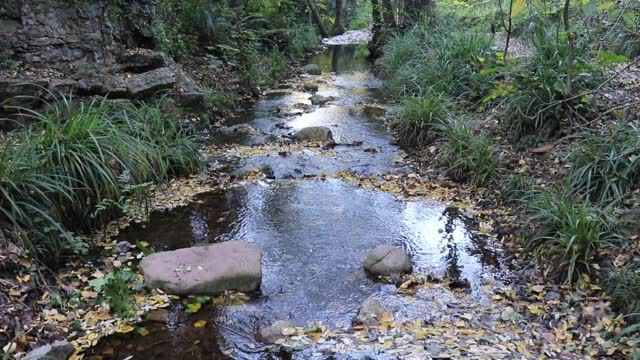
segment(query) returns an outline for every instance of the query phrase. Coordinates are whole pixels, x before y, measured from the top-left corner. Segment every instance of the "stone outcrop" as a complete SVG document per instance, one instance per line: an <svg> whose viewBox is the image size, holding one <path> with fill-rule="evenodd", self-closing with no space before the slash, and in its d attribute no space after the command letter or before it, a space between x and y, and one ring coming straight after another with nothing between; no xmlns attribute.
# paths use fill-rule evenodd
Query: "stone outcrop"
<svg viewBox="0 0 640 360"><path fill-rule="evenodd" d="M259 290L262 278L261 259L261 251L256 245L243 241L229 241L221 243L204 246L199 246L151 254L144 258L139 265L143 273L145 286L149 288L159 288L176 295L218 295L230 290L249 292Z"/></svg>
<svg viewBox="0 0 640 360"><path fill-rule="evenodd" d="M152 27L156 6L154 0L130 0L119 6L108 0L77 1L65 0L6 0L0 2L0 59L8 59L29 64L46 65L68 63L93 62L106 64L115 62L115 56L127 48L153 46L156 38Z"/></svg>
<svg viewBox="0 0 640 360"><path fill-rule="evenodd" d="M75 349L69 342L65 341L56 341L51 344L45 345L35 349L27 354L22 360L68 360L75 351Z"/></svg>

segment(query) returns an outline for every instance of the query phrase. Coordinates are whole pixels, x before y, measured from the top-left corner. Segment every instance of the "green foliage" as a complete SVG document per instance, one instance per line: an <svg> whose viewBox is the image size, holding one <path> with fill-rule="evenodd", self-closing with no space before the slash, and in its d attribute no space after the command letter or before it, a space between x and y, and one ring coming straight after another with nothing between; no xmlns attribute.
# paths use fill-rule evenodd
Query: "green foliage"
<svg viewBox="0 0 640 360"><path fill-rule="evenodd" d="M489 86L488 78L481 71L490 65L492 40L484 33L463 30L456 21L444 18L434 26L423 23L416 25L405 33L393 35L383 46L383 55L377 63L383 68L382 74L385 79L385 88L394 96L417 96L430 92L441 93L454 97L462 96L473 99L483 96L484 88Z"/></svg>
<svg viewBox="0 0 640 360"><path fill-rule="evenodd" d="M585 133L581 136L583 140L580 146L573 151L570 158L573 164L571 175L571 187L578 193L588 195L592 200L610 204L619 202L629 195L640 179L640 131L626 122L621 121L609 128L608 133L603 136Z"/></svg>
<svg viewBox="0 0 640 360"><path fill-rule="evenodd" d="M462 121L457 119L452 119L446 128L447 145L443 157L444 164L448 167L447 174L453 179L457 181L468 181L476 185L486 185L493 180L498 170L499 162L493 148L491 140L487 137L479 134Z"/></svg>
<svg viewBox="0 0 640 360"><path fill-rule="evenodd" d="M501 97L503 123L518 137L533 133L543 137L554 133L570 124L571 119L578 119L593 110L588 96L581 97L571 95L583 93L596 87L601 79L601 72L590 64L594 63L586 43L578 43L575 49L575 62L572 80L571 91L567 88L567 49L566 34L556 30L548 30L544 24L538 26L531 40L536 55L521 63L511 64L505 74L509 82L495 87L499 94L493 93L494 97Z"/></svg>
<svg viewBox="0 0 640 360"><path fill-rule="evenodd" d="M0 151L0 183L0 211L3 223L17 230L17 237L34 256L49 263L62 261L60 255L71 252L85 253L88 245L72 233L90 230L117 215L122 196L138 192L136 185L152 181L163 182L172 176L191 173L201 168L201 160L196 146L180 127L176 120L165 115L159 106L139 105L102 100L75 104L69 98L60 97L44 112L20 109L36 121L27 128L10 134L10 139Z"/></svg>
<svg viewBox="0 0 640 360"><path fill-rule="evenodd" d="M372 16L371 1L358 1L356 8L353 14L348 14L348 30L358 30L367 28L372 22Z"/></svg>
<svg viewBox="0 0 640 360"><path fill-rule="evenodd" d="M621 269L617 269L613 271L607 280L607 292L610 294L613 308L623 314L627 314L640 313L640 299L637 294L640 294L640 264L636 261L628 265ZM637 321L640 317L626 320L628 321L632 320Z"/></svg>
<svg viewBox="0 0 640 360"><path fill-rule="evenodd" d="M220 87L214 88L207 89L206 93L207 107L213 112L217 114L226 115L234 108L235 104L233 94L226 92Z"/></svg>
<svg viewBox="0 0 640 360"><path fill-rule="evenodd" d="M406 98L402 101L401 108L398 115L391 125L391 127L395 132L401 146L407 147L428 145L440 135L442 131L442 127L446 122L448 118L448 113L445 105L446 99L441 95L431 93L427 93L421 97L410 97Z"/></svg>
<svg viewBox="0 0 640 360"><path fill-rule="evenodd" d="M501 189L502 187L502 194L503 198L507 201L516 203L520 202L527 197L529 193L535 184L535 180L529 177L520 175L511 175L503 179Z"/></svg>
<svg viewBox="0 0 640 360"><path fill-rule="evenodd" d="M310 26L301 25L297 25L294 27L287 30L287 37L286 52L294 59L302 58L306 53L318 47L319 45L319 36L314 28Z"/></svg>
<svg viewBox="0 0 640 360"><path fill-rule="evenodd" d="M574 282L583 274L589 274L602 246L615 244L620 241L617 225L607 212L593 205L588 201L575 197L568 188L558 190L552 189L546 189L539 191L528 199L528 205L530 212L529 223L538 229L530 240L527 246L535 255L539 265L549 277L570 283Z"/></svg>
<svg viewBox="0 0 640 360"><path fill-rule="evenodd" d="M123 318L130 318L135 316L135 303L132 296L132 287L138 290L142 287L142 282L135 281L135 275L131 270L127 269L121 270L116 268L102 278L95 279L88 282L94 291L101 294L97 299L98 302L106 301L109 305L111 311Z"/></svg>

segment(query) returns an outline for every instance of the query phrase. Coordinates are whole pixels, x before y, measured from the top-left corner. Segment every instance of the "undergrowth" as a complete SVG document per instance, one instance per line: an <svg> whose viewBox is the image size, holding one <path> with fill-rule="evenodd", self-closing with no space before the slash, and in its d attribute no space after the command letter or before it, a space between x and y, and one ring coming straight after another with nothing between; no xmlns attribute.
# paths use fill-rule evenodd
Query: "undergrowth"
<svg viewBox="0 0 640 360"><path fill-rule="evenodd" d="M30 116L34 121L32 125L9 134L9 140L0 151L0 181L2 185L0 204L3 225L15 229L15 235L35 257L49 263L63 260L61 255L72 252L83 253L88 247L76 234L91 230L118 214L118 208L108 206L104 211L96 212L97 208L121 199L126 189L145 182L163 182L174 176L193 173L201 168L201 160L196 146L174 118L165 115L158 105L142 105L106 100L94 100L87 103L75 102L61 95L42 112L20 109L24 116Z"/></svg>

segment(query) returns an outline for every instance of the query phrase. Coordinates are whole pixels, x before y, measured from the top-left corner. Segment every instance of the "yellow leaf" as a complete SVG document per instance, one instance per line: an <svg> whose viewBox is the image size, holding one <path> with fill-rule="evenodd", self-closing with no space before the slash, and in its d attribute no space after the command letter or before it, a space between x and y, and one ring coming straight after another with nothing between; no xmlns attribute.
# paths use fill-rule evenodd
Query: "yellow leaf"
<svg viewBox="0 0 640 360"><path fill-rule="evenodd" d="M134 330L134 327L128 324L120 324L115 330L115 332L120 333L128 333Z"/></svg>
<svg viewBox="0 0 640 360"><path fill-rule="evenodd" d="M388 341L385 341L384 345L384 349L389 349L393 346L393 342L390 340L386 340Z"/></svg>
<svg viewBox="0 0 640 360"><path fill-rule="evenodd" d="M189 313L197 313L201 308L201 304L199 303L191 303L193 304L188 304L187 307L186 312Z"/></svg>
<svg viewBox="0 0 640 360"><path fill-rule="evenodd" d="M534 304L529 304L528 307L529 312L533 315L537 315L543 313L544 311L539 306Z"/></svg>
<svg viewBox="0 0 640 360"><path fill-rule="evenodd" d="M142 336L146 336L150 333L149 332L146 328L142 327L140 327L136 329L137 333Z"/></svg>
<svg viewBox="0 0 640 360"><path fill-rule="evenodd" d="M194 323L194 327L196 328L200 328L205 326L207 322L208 321L203 320L199 320Z"/></svg>
<svg viewBox="0 0 640 360"><path fill-rule="evenodd" d="M511 16L514 17L516 16L523 10L526 3L526 0L512 0L512 3Z"/></svg>
<svg viewBox="0 0 640 360"><path fill-rule="evenodd" d="M388 312L384 312L381 318L381 321L388 322L392 322L393 320L393 316Z"/></svg>

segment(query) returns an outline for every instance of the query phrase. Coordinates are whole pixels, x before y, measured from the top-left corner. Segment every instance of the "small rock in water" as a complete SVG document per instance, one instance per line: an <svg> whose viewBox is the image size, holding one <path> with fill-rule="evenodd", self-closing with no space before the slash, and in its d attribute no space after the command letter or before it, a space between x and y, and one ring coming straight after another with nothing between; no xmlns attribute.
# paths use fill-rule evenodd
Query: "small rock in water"
<svg viewBox="0 0 640 360"><path fill-rule="evenodd" d="M283 333L289 329L293 328L291 324L287 321L279 320L268 326L261 328L258 332L257 336L257 340L264 343L275 343L275 341L284 336Z"/></svg>
<svg viewBox="0 0 640 360"><path fill-rule="evenodd" d="M319 89L319 85L315 83L305 83L303 86L304 91L313 92L317 92Z"/></svg>
<svg viewBox="0 0 640 360"><path fill-rule="evenodd" d="M312 104L317 105L323 105L327 103L332 99L330 98L322 95L316 94L312 96L310 100Z"/></svg>
<svg viewBox="0 0 640 360"><path fill-rule="evenodd" d="M303 67L304 72L311 75L320 75L322 74L322 70L321 69L318 65L314 64L308 64Z"/></svg>
<svg viewBox="0 0 640 360"><path fill-rule="evenodd" d="M379 105L373 104L369 105L365 105L363 112L365 116L371 119L377 119L382 117L385 115L386 109L383 107Z"/></svg>
<svg viewBox="0 0 640 360"><path fill-rule="evenodd" d="M304 128L295 133L292 137L294 140L299 141L316 140L324 142L334 142L332 131L328 127L320 126L310 127Z"/></svg>
<svg viewBox="0 0 640 360"><path fill-rule="evenodd" d="M117 254L119 254L127 252L132 246L132 244L127 241L120 241L113 247L112 252L112 253Z"/></svg>
<svg viewBox="0 0 640 360"><path fill-rule="evenodd" d="M22 360L67 360L75 352L75 348L67 341L56 341L51 344L45 345L38 348L28 353Z"/></svg>
<svg viewBox="0 0 640 360"><path fill-rule="evenodd" d="M354 324L359 324L367 326L376 326L380 324L382 317L386 310L377 300L373 299L366 299L360 307L356 316L354 320Z"/></svg>
<svg viewBox="0 0 640 360"><path fill-rule="evenodd" d="M375 275L389 276L396 274L410 273L412 270L411 258L401 249L397 247L388 245L381 245L369 251L364 261L364 269Z"/></svg>

